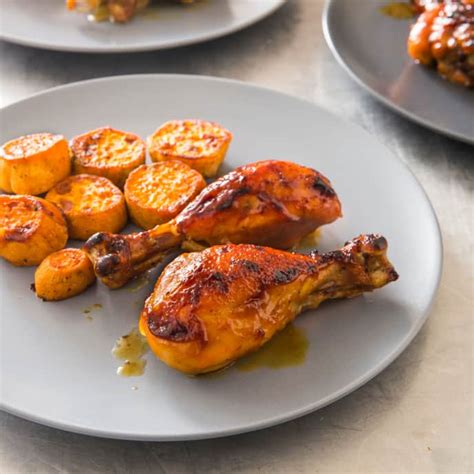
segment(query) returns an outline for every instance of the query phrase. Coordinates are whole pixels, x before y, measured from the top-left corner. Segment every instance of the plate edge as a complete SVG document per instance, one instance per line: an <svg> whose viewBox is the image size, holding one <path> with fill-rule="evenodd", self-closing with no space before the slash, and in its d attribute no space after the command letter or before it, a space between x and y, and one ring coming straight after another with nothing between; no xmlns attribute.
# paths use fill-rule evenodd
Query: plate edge
<svg viewBox="0 0 474 474"><path fill-rule="evenodd" d="M322 17L322 25L324 38L333 56L339 64L353 80L367 92L384 105L393 111L415 123L423 127L448 137L471 145L474 144L474 138L469 139L469 137L454 131L446 130L431 121L420 118L413 113L399 106L385 97L380 93L368 85L353 71L337 49L333 41L329 21L330 12L337 0L325 0Z"/></svg>
<svg viewBox="0 0 474 474"><path fill-rule="evenodd" d="M25 40L16 36L6 35L0 31L0 40L17 45L50 51L57 51L73 53L102 54L115 54L144 52L173 49L207 42L233 34L245 29L261 21L274 13L285 4L289 0L275 0L275 4L272 8L257 16L241 23L229 29L220 30L210 35L205 35L197 39L180 40L168 44L160 45L151 45L117 48L105 47L93 48L61 47L54 44L46 43L38 44L28 40Z"/></svg>
<svg viewBox="0 0 474 474"><path fill-rule="evenodd" d="M85 435L113 439L141 441L186 441L218 438L247 433L267 428L288 422L316 411L343 398L361 387L384 370L402 354L418 333L428 318L435 300L440 283L443 265L443 249L442 236L438 219L433 206L425 190L409 167L392 152L386 145L360 126L309 100L280 91L255 84L237 80L210 76L179 74L131 74L125 75L104 77L75 82L54 87L31 95L1 108L0 113L4 113L9 108L34 98L54 92L90 83L137 78L163 78L210 81L237 85L266 92L277 94L323 110L332 116L358 129L363 133L370 136L381 146L387 149L389 159L396 161L408 174L414 181L421 191L427 204L434 222L436 230L435 240L437 259L436 277L429 303L415 327L408 333L398 349L389 354L374 370L370 370L353 383L349 384L320 402L301 411L297 410L279 419L271 418L252 425L231 430L211 432L204 434L170 436L136 435L129 433L110 432L92 429L76 425L65 425L60 422L54 423L31 414L22 412L8 406L0 401L0 409L15 416L53 428Z"/></svg>

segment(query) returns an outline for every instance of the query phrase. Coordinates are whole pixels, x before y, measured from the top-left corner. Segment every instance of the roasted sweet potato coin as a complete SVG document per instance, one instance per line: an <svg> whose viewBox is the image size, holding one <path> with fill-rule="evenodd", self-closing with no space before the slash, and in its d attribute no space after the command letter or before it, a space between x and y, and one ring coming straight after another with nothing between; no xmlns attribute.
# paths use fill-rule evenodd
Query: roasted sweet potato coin
<svg viewBox="0 0 474 474"><path fill-rule="evenodd" d="M38 297L48 301L53 301L66 299L81 293L96 280L92 264L87 255L82 249L68 248L57 251L51 254L44 259L36 270L34 288Z"/></svg>
<svg viewBox="0 0 474 474"><path fill-rule="evenodd" d="M59 183L47 193L46 200L55 204L64 212L68 225L70 237L74 239L85 240L98 231L117 233L126 225L127 215L125 201L123 194L108 178L92 175L83 174L72 176Z"/></svg>
<svg viewBox="0 0 474 474"><path fill-rule="evenodd" d="M0 256L17 266L30 266L39 264L46 256L64 247L68 239L68 235L66 222L60 210L53 204L41 198L28 195L0 195Z"/></svg>
<svg viewBox="0 0 474 474"><path fill-rule="evenodd" d="M19 194L28 194L35 195L47 192L50 188L70 174L71 163L67 140L61 135L54 135L50 133L39 133L16 138L4 144L0 149L0 188L7 192Z"/></svg>
<svg viewBox="0 0 474 474"><path fill-rule="evenodd" d="M137 167L145 162L146 150L145 144L141 138L134 134L118 130L108 127L103 127L75 137L71 140L70 145L73 156L73 168L74 174L86 173L105 177L109 179L118 187L122 188L130 172Z"/></svg>
<svg viewBox="0 0 474 474"><path fill-rule="evenodd" d="M216 123L200 120L173 120L165 123L148 138L149 153L154 162L158 162L170 160L179 160L198 171L205 177L211 177L215 176L226 154L232 138L232 133Z"/></svg>
<svg viewBox="0 0 474 474"><path fill-rule="evenodd" d="M125 184L124 193L130 215L134 223L145 229L150 229L156 225L169 221L174 217L206 186L206 182L200 173L179 161L174 160L148 165L142 165L131 173Z"/></svg>

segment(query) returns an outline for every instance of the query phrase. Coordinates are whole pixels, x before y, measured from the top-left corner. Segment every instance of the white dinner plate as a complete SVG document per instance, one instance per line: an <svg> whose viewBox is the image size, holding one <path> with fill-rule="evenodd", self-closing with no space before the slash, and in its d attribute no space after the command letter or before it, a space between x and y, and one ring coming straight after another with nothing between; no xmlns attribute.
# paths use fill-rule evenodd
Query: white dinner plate
<svg viewBox="0 0 474 474"><path fill-rule="evenodd" d="M206 41L238 31L266 17L283 4L286 0L202 0L192 5L182 5L163 2L138 15L127 24L114 24L107 22L89 22L85 15L67 11L64 0L44 0L34 1L0 0L0 38L12 42L40 48L65 51L100 53L111 53L141 51L163 49L187 45Z"/></svg>
<svg viewBox="0 0 474 474"><path fill-rule="evenodd" d="M425 321L439 282L442 247L436 216L423 190L407 168L367 132L308 102L266 89L234 81L194 76L162 75L116 77L77 83L46 91L1 110L2 142L25 133L48 131L69 137L106 124L147 137L162 122L177 118L201 118L219 122L235 134L222 173L249 162L270 158L289 160L318 169L330 178L343 204L344 217L323 229L319 250L337 249L347 240L362 233L382 233L389 241L389 256L400 274L399 280L378 291L355 299L327 303L298 317L295 325L306 333L310 344L303 364L278 369L260 368L245 373L234 366L216 376L190 378L172 370L149 354L146 372L142 377L124 378L115 374L118 363L109 352L117 338L135 326L142 303L151 290L152 282L142 288L111 291L98 284L74 299L53 303L41 302L30 289L35 268L17 268L4 261L0 261L1 337L0 354L1 408L24 418L71 431L113 438L152 440L185 440L229 435L263 428L307 414L346 395L377 375L405 349ZM86 317L82 311L100 303L103 309L94 310Z"/></svg>
<svg viewBox="0 0 474 474"><path fill-rule="evenodd" d="M327 0L326 6L323 16L323 28L327 42L337 60L356 81L383 103L413 121L454 138L474 144L474 90L450 83L440 77L435 70L415 64L406 51L407 39L410 27L414 19L405 20L395 19L382 14L379 8L391 2L388 0Z"/></svg>

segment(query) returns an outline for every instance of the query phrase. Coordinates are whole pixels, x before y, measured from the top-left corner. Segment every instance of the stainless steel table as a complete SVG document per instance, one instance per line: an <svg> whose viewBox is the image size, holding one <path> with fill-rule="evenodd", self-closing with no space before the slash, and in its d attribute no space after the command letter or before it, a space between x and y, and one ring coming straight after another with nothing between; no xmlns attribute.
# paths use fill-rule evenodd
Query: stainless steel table
<svg viewBox="0 0 474 474"><path fill-rule="evenodd" d="M431 317L415 340L402 356L378 377L345 399L304 418L268 430L222 439L196 442L162 443L127 442L92 438L59 431L34 424L0 412L0 472L5 474L38 472L117 473L257 472L262 473L369 472L408 472L467 473L473 471L473 236L474 148L433 133L398 116L380 105L352 81L333 59L323 39L320 20L323 0L295 0L258 25L227 38L185 49L131 55L109 56L47 52L1 43L1 101L4 105L55 85L96 77L121 74L163 72L192 73L229 77L253 82L310 99L357 123L375 135L413 170L432 200L442 227L445 250L443 280Z"/></svg>

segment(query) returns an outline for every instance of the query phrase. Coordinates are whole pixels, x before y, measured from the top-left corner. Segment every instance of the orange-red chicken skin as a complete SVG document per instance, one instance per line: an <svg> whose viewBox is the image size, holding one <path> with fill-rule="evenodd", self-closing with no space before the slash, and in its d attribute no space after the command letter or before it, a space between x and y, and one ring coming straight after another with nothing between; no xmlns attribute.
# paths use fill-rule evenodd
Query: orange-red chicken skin
<svg viewBox="0 0 474 474"><path fill-rule="evenodd" d="M474 87L474 0L447 0L443 1L431 0L415 0L415 4L418 10L422 12L410 32L408 40L408 53L416 61L426 66L435 66L440 75L451 82L469 87Z"/></svg>
<svg viewBox="0 0 474 474"><path fill-rule="evenodd" d="M337 196L328 179L315 170L291 162L268 160L242 166L217 180L202 191L175 219L145 232L126 235L99 233L89 239L84 248L92 260L97 276L110 288L120 287L132 278L161 261L166 252L178 249L186 242L196 242L205 245L232 243L250 243L278 248L291 248L305 236L324 224L329 224L341 216L341 206Z"/></svg>
<svg viewBox="0 0 474 474"><path fill-rule="evenodd" d="M214 371L259 348L296 317L302 310L318 307L323 300L353 297L383 286L399 278L386 255L387 243L384 237L377 235L363 235L347 243L341 250L322 254L303 255L249 244L215 246L200 252L183 254L166 267L145 304L140 320L140 329L156 356L170 366L185 373L196 374Z"/></svg>

